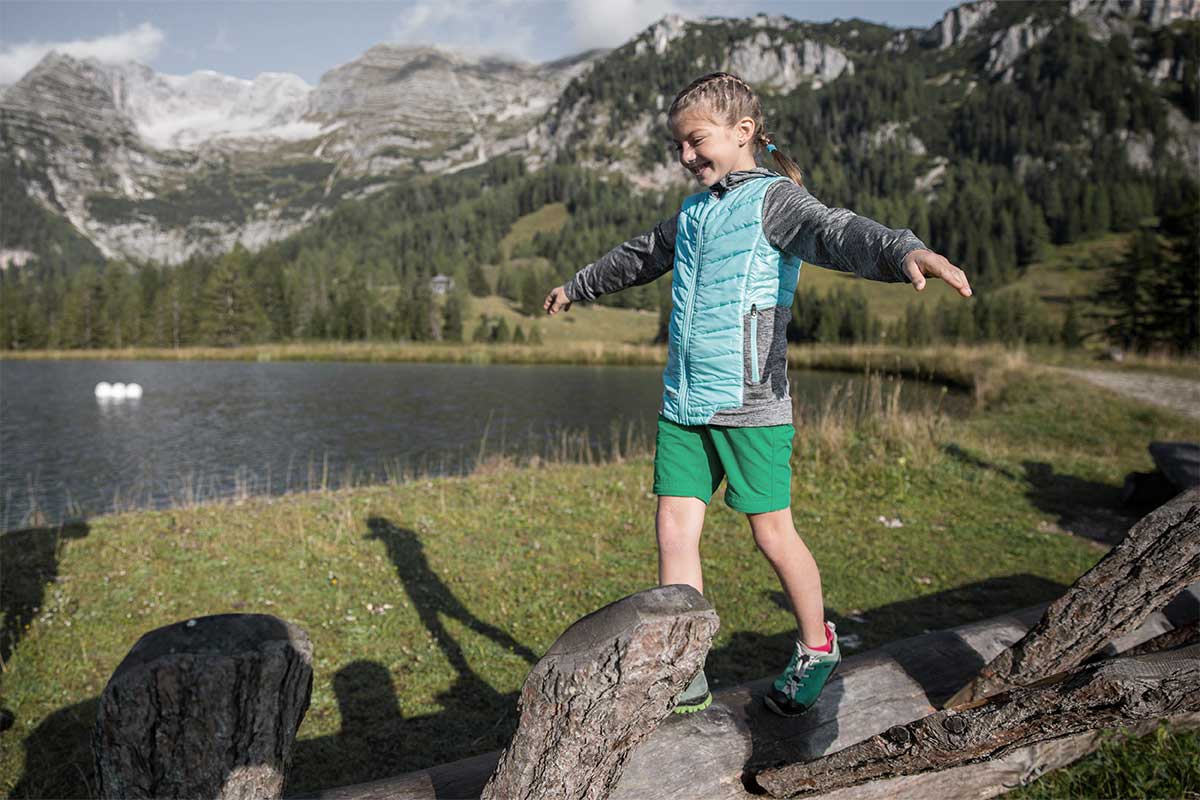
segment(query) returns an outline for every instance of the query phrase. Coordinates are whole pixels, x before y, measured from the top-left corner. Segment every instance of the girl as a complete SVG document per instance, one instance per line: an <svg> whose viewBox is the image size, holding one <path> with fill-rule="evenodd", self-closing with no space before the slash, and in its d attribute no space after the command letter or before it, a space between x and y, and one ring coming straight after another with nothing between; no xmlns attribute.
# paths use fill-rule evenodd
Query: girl
<svg viewBox="0 0 1200 800"><path fill-rule="evenodd" d="M972 293L963 271L929 249L908 230L893 230L844 209L828 209L804 188L799 167L776 148L764 130L760 101L744 80L720 71L698 78L675 98L666 118L682 164L705 189L685 200L678 215L658 223L652 230L620 245L549 293L543 307L551 315L603 294L651 281L674 268L665 387L656 438L653 490L658 497L656 521L660 584L685 583L703 591L699 543L706 507L723 478L728 480L725 504L746 514L758 547L775 570L796 617L799 634L790 661L764 699L772 711L792 717L811 708L841 658L834 624L825 621L820 577L815 561L795 530L790 511L791 402L788 389L785 334L801 260L877 280L910 283L920 292L928 275L943 279L967 298ZM678 699L674 711L684 713L706 709L711 699L703 669ZM786 177L757 166L756 154L765 145Z"/></svg>

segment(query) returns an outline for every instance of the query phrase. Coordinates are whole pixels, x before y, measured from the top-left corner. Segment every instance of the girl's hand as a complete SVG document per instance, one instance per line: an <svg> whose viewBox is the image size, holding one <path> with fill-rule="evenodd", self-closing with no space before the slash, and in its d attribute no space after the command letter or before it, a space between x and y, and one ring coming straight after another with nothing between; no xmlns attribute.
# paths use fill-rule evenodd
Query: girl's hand
<svg viewBox="0 0 1200 800"><path fill-rule="evenodd" d="M938 277L957 290L962 297L970 297L972 292L964 271L952 264L942 255L926 249L916 249L906 255L903 264L903 269L916 291L922 291L926 285L925 276Z"/></svg>
<svg viewBox="0 0 1200 800"><path fill-rule="evenodd" d="M563 285L551 290L545 299L544 304L544 308L549 315L553 315L559 311L567 311L571 307L572 302L567 296Z"/></svg>

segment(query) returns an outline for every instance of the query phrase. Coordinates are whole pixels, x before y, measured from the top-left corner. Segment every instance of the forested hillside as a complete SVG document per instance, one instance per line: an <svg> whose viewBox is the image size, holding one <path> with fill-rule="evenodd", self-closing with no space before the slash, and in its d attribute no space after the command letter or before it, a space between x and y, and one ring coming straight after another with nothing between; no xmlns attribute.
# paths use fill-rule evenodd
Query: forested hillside
<svg viewBox="0 0 1200 800"><path fill-rule="evenodd" d="M661 109L695 75L725 66L737 47L770 61L772 50L800 40L842 54L853 63L825 82L759 82L769 128L782 148L802 165L810 191L829 205L845 206L893 227L906 227L967 271L978 291L974 301L953 310L918 305L904 320L883 324L854 289L818 296L801 284L791 336L794 340L857 341L889 336L909 341L1002 339L1077 344L1087 335L1134 348L1197 349L1198 290L1196 137L1200 127L1200 22L1186 19L1155 29L1135 20L1103 40L1059 4L1001 3L982 27L953 46L937 47L926 34L861 23L777 24L764 45L764 19L689 22L664 43L653 28L608 55L568 85L547 121L561 143L554 163L533 172L515 155L452 176L418 178L362 200L347 202L302 232L251 254L240 247L222 257L192 258L180 267L101 261L61 232L57 245L86 264L77 270L9 269L3 273L0 348L218 344L317 339L447 339L470 338L468 295L503 294L531 313L546 290L618 243L673 212L691 187L682 181L647 190L641 177L672 164ZM1120 257L1100 263L1102 288L1063 313L1048 314L1033 292L1019 291L1026 267L1044 257L1047 249L1113 232L1124 233L1132 244ZM517 219L552 203L564 204L568 215L562 227L538 233L509 252L498 245ZM1037 44L997 62L998 34L1018 25L1043 26ZM606 298L605 303L654 309L666 301L665 285L651 285ZM457 288L446 298L433 298L429 280L438 273L453 277ZM585 118L606 120L599 128L578 123Z"/></svg>

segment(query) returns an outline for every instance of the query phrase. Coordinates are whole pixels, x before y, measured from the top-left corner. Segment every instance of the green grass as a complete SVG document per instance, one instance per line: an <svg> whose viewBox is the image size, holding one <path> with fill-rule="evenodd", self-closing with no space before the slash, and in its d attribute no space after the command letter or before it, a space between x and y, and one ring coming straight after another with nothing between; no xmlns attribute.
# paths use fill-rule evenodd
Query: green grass
<svg viewBox="0 0 1200 800"><path fill-rule="evenodd" d="M520 217L501 241L499 247L506 258L510 257L515 248L532 240L535 234L543 232L550 233L557 231L569 221L570 215L565 203L554 203L546 205L534 212Z"/></svg>
<svg viewBox="0 0 1200 800"><path fill-rule="evenodd" d="M598 343L624 345L650 345L658 331L658 316L656 312L632 309L615 308L596 304L576 304L568 312L549 317L543 314L534 317L522 316L515 304L500 296L493 296L472 299L471 314L465 325L467 338L474 329L480 314L504 318L511 332L519 324L528 336L531 324L536 322L546 347L555 348L561 345L578 345Z"/></svg>
<svg viewBox="0 0 1200 800"><path fill-rule="evenodd" d="M303 626L314 643L315 693L300 732L292 791L370 780L503 747L514 728L516 694L533 662L573 620L613 600L655 584L651 459L636 454L616 464L528 467L499 457L474 475L101 517L65 531L44 530L3 536L6 626L16 625L20 639L4 670L0 705L14 712L15 725L0 736L0 792L14 796L90 796L95 788L87 736L104 683L140 634L197 615L231 612L272 613ZM804 411L793 457L793 515L821 567L828 615L865 647L1052 599L1100 557L1104 548L1069 531L1113 534L1135 519L1117 506L1124 473L1151 468L1146 441L1184 437L1188 422L1028 368L1001 372L985 405L967 420L897 412L883 395ZM718 689L771 674L785 663L795 627L774 575L753 546L744 518L715 501L708 514L703 545L706 592L723 619L709 662L709 677ZM884 528L876 517L900 517L903 528Z"/></svg>
<svg viewBox="0 0 1200 800"><path fill-rule="evenodd" d="M1014 800L1056 800L1060 798L1200 798L1200 732L1173 733L1161 723L1154 733L1139 737L1133 736L1123 729L1103 732L1101 748L1067 768L1055 771L1030 784L1005 795Z"/></svg>

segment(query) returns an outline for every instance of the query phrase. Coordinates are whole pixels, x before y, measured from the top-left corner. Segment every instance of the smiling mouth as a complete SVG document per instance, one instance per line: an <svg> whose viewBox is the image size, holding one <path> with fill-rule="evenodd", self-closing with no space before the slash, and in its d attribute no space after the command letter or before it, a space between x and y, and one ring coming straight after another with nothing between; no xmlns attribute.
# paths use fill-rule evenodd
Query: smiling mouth
<svg viewBox="0 0 1200 800"><path fill-rule="evenodd" d="M693 174L697 176L705 169L711 167L710 163L706 162L699 165L694 165L688 168Z"/></svg>

